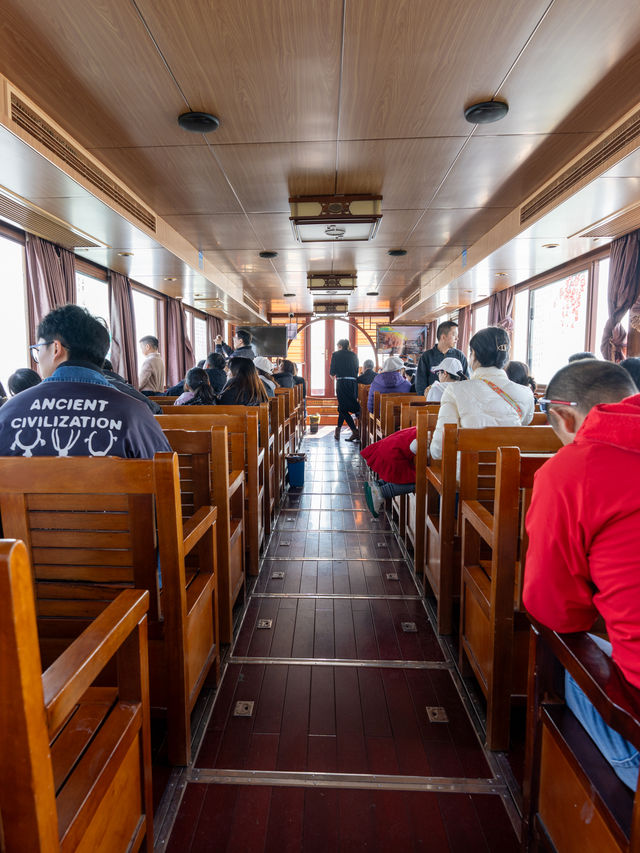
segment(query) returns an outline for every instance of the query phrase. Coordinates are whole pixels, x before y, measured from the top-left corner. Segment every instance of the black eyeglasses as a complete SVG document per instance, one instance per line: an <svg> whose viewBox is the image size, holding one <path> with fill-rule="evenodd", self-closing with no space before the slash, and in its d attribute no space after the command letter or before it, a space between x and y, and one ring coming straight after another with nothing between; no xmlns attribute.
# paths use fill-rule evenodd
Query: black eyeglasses
<svg viewBox="0 0 640 853"><path fill-rule="evenodd" d="M32 358L35 363L38 364L40 363L40 355L39 351L41 347L52 345L53 341L49 341L41 343L38 344L30 345L29 349Z"/></svg>
<svg viewBox="0 0 640 853"><path fill-rule="evenodd" d="M570 401L559 400L543 398L538 400L541 412L548 414L549 406L554 405L561 405L573 407L577 407L578 403Z"/></svg>

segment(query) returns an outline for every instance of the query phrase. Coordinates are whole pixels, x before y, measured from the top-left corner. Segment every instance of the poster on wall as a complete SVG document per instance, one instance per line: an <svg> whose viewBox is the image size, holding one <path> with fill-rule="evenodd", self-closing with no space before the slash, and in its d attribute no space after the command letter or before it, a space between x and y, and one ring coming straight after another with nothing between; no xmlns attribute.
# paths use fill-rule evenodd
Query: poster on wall
<svg viewBox="0 0 640 853"><path fill-rule="evenodd" d="M424 351L426 338L426 325L390 325L386 324L376 326L376 348L379 355L404 355L408 356L419 355Z"/></svg>

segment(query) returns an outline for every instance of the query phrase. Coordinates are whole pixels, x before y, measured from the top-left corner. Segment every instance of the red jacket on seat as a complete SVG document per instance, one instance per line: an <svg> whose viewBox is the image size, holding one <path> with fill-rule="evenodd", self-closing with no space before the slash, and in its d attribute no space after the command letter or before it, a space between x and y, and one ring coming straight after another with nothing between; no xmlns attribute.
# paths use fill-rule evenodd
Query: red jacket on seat
<svg viewBox="0 0 640 853"><path fill-rule="evenodd" d="M410 444L416 437L417 428L412 427L396 432L368 446L360 452L370 468L384 481L399 484L403 484L415 482L415 456L410 449Z"/></svg>
<svg viewBox="0 0 640 853"><path fill-rule="evenodd" d="M564 447L537 472L531 505L525 522L530 541L527 554L523 593L525 606L536 619L553 630L568 632L589 630L599 612L604 619L613 648L613 658L631 683L640 688L640 393L619 403L597 406L590 412L572 443Z"/></svg>

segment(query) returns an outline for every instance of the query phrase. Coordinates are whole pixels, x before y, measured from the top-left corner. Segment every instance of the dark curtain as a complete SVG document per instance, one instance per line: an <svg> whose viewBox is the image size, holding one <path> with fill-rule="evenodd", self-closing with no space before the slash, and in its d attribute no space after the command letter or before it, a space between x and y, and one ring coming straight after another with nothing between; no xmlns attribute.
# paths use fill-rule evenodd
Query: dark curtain
<svg viewBox="0 0 640 853"><path fill-rule="evenodd" d="M425 350L432 348L436 342L436 331L438 323L435 319L426 325L426 337Z"/></svg>
<svg viewBox="0 0 640 853"><path fill-rule="evenodd" d="M53 309L69 303L76 303L75 259L72 252L35 236L27 235L26 244L26 271L30 342L36 342L36 330L40 321Z"/></svg>
<svg viewBox="0 0 640 853"><path fill-rule="evenodd" d="M217 335L224 336L224 323L222 319L208 314L206 319L207 323L207 339L208 353L215 352L215 339Z"/></svg>
<svg viewBox="0 0 640 853"><path fill-rule="evenodd" d="M181 301L167 297L167 346L166 350L167 386L171 387L184 379L187 370L194 366L195 362L191 343L186 332L187 326L186 310Z"/></svg>
<svg viewBox="0 0 640 853"><path fill-rule="evenodd" d="M489 301L488 322L489 326L498 326L511 333L513 329L513 314L515 294L515 287L509 287L491 296Z"/></svg>
<svg viewBox="0 0 640 853"><path fill-rule="evenodd" d="M111 346L110 358L115 372L121 374L132 386L137 387L137 367L134 311L131 284L127 277L112 271L110 275L110 302Z"/></svg>
<svg viewBox="0 0 640 853"><path fill-rule="evenodd" d="M605 359L620 362L624 357L624 348L626 344L626 332L620 322L625 313L633 307L640 294L640 230L616 239L611 244L608 287L608 305L609 317L605 325L601 345L601 352Z"/></svg>
<svg viewBox="0 0 640 853"><path fill-rule="evenodd" d="M458 339L457 348L462 351L465 355L467 354L470 337L471 325L471 308L467 306L460 309L458 313Z"/></svg>

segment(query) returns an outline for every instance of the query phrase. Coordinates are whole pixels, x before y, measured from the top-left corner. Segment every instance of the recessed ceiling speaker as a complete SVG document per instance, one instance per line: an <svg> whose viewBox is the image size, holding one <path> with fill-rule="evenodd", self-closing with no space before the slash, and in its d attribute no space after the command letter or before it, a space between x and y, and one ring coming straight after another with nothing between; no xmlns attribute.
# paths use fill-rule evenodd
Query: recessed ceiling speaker
<svg viewBox="0 0 640 853"><path fill-rule="evenodd" d="M377 291L369 291L365 294L368 296L376 297L379 295Z"/></svg>
<svg viewBox="0 0 640 853"><path fill-rule="evenodd" d="M259 257L265 259L270 259L274 258L278 256L278 251L266 250L264 251L260 251L259 253Z"/></svg>
<svg viewBox="0 0 640 853"><path fill-rule="evenodd" d="M391 249L389 250L388 251L388 255L394 257L401 257L406 255L408 250L404 249Z"/></svg>
<svg viewBox="0 0 640 853"><path fill-rule="evenodd" d="M509 108L507 102L491 100L489 101L481 102L471 105L464 110L464 116L467 121L473 124L485 124L495 122L503 118L508 112Z"/></svg>
<svg viewBox="0 0 640 853"><path fill-rule="evenodd" d="M181 128L190 132L201 133L209 133L217 130L220 125L220 121L215 115L203 112L190 111L180 115L178 119L178 123Z"/></svg>
<svg viewBox="0 0 640 853"><path fill-rule="evenodd" d="M295 298L296 294L294 293L284 293L283 296L285 298Z"/></svg>

